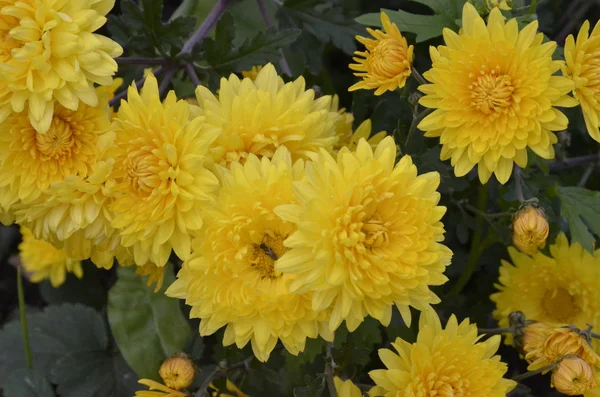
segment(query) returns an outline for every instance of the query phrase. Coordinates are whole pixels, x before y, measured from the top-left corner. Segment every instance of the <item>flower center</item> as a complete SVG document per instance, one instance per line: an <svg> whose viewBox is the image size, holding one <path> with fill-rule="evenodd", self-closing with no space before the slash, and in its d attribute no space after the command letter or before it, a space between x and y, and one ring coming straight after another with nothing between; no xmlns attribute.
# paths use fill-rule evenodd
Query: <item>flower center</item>
<svg viewBox="0 0 600 397"><path fill-rule="evenodd" d="M479 76L475 77L475 75L471 74L472 81L468 88L471 90L471 105L480 111L485 114L490 114L494 112L502 112L507 110L512 104L512 96L514 89L511 77L499 73L499 68L488 71L481 70Z"/></svg>
<svg viewBox="0 0 600 397"><path fill-rule="evenodd" d="M153 191L154 187L152 183L153 176L152 167L149 160L151 155L142 153L130 153L127 160L127 177L131 188L136 191L145 194L149 194Z"/></svg>
<svg viewBox="0 0 600 397"><path fill-rule="evenodd" d="M544 313L554 321L567 324L572 322L571 320L575 318L580 311L580 309L576 302L576 298L569 293L566 289L560 287L555 289L547 291L544 295L541 303Z"/></svg>
<svg viewBox="0 0 600 397"><path fill-rule="evenodd" d="M380 76L384 78L393 78L408 70L409 63L407 59L407 48L401 41L391 38L387 38L378 41L378 43L371 51L368 58L368 62L369 72Z"/></svg>
<svg viewBox="0 0 600 397"><path fill-rule="evenodd" d="M42 160L57 159L71 155L72 151L78 146L73 132L74 126L67 121L59 117L54 117L48 132L44 134L36 133L35 139L37 148L41 155Z"/></svg>
<svg viewBox="0 0 600 397"><path fill-rule="evenodd" d="M365 239L364 242L367 248L376 248L388 246L389 242L388 227L376 212L370 219L363 224L362 230L365 235Z"/></svg>
<svg viewBox="0 0 600 397"><path fill-rule="evenodd" d="M285 237L275 233L265 233L261 243L254 246L251 258L251 265L255 270L259 272L262 278L276 279L280 277L281 273L274 270L275 263L288 249L283 244Z"/></svg>

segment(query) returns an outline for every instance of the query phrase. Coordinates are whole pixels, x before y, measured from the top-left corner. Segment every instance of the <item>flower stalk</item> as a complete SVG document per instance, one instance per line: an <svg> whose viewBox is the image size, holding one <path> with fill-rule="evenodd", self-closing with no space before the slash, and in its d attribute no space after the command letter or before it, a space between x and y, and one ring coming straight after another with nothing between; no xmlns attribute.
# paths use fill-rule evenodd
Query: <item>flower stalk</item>
<svg viewBox="0 0 600 397"><path fill-rule="evenodd" d="M28 323L26 315L26 308L24 294L24 290L22 278L22 273L21 266L17 266L17 282L18 298L19 308L21 327L23 338L23 343L25 356L27 363L28 368L33 368L33 363L28 331Z"/></svg>
<svg viewBox="0 0 600 397"><path fill-rule="evenodd" d="M533 371L528 371L522 374L520 374L512 378L514 381L518 382L536 375L544 373L553 369L556 367L556 363L555 363L545 366Z"/></svg>
<svg viewBox="0 0 600 397"><path fill-rule="evenodd" d="M264 0L256 0L260 11L262 16L265 21L266 26L269 27L273 25L273 21L269 14L265 4ZM278 52L280 53L280 60L279 62L282 72L288 75L288 76L292 76L291 69L288 62L282 49L280 48Z"/></svg>
<svg viewBox="0 0 600 397"><path fill-rule="evenodd" d="M333 359L332 352L332 343L328 342L326 345L325 374L327 384L329 392L330 397L337 397L337 392L335 386L334 379L334 375L335 363Z"/></svg>

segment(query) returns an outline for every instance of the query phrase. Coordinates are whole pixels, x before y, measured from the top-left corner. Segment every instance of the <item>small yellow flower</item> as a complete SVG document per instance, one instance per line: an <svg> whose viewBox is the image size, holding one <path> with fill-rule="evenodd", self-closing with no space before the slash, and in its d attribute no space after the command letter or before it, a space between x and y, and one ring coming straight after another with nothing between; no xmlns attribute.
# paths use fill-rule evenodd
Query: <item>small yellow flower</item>
<svg viewBox="0 0 600 397"><path fill-rule="evenodd" d="M259 65L258 66L254 65L249 71L242 71L241 74L244 78L248 78L254 81L257 77L259 72L263 69L263 66Z"/></svg>
<svg viewBox="0 0 600 397"><path fill-rule="evenodd" d="M211 383L209 389L214 390L211 394L211 396L216 397L247 397L247 395L240 390L235 384L228 379L226 379L226 387L225 385L226 390L219 390L216 386Z"/></svg>
<svg viewBox="0 0 600 397"><path fill-rule="evenodd" d="M190 397L187 393L172 389L158 382L148 379L141 379L137 382L150 388L147 390L136 391L135 397Z"/></svg>
<svg viewBox="0 0 600 397"><path fill-rule="evenodd" d="M514 381L502 378L507 370L507 365L501 362L499 356L495 355L501 339L498 334L481 342L475 325L466 320L459 323L453 314L443 329L440 320L432 308L421 313L419 324L419 331L416 342L411 344L399 338L392 345L398 353L385 349L379 349L379 357L387 369L373 370L369 374L377 386L370 391L371 395L388 397L405 396L458 396L503 397L517 385Z"/></svg>
<svg viewBox="0 0 600 397"><path fill-rule="evenodd" d="M74 273L76 277L81 278L83 274L80 261L69 258L64 250L55 248L53 245L43 240L36 239L30 230L21 226L22 241L19 245L21 263L25 271L31 274L31 282L38 282L49 279L53 287L58 287L64 283L67 272Z"/></svg>
<svg viewBox="0 0 600 397"><path fill-rule="evenodd" d="M375 39L358 36L355 38L367 47L365 51L356 51L353 59L356 63L348 66L355 71L354 75L363 79L350 87L348 91L354 91L360 89L376 89L374 95L380 95L388 91L393 91L404 86L408 77L411 73L414 46L408 45L405 37L403 37L396 24L392 23L387 15L382 10L381 15L381 21L384 31L367 28L367 32Z"/></svg>
<svg viewBox="0 0 600 397"><path fill-rule="evenodd" d="M584 395L588 390L593 389L597 386L593 369L588 362L580 357L574 356L563 358L558 365L553 371L551 379L552 386L565 395Z"/></svg>
<svg viewBox="0 0 600 397"><path fill-rule="evenodd" d="M357 386L349 379L344 381L340 378L336 376L334 379L334 383L335 387L338 397L362 397L363 394L359 387Z"/></svg>
<svg viewBox="0 0 600 397"><path fill-rule="evenodd" d="M563 69L563 74L574 81L575 87L573 92L575 97L580 103L588 133L595 140L600 142L600 64L597 60L597 55L600 50L600 22L597 22L591 34L589 33L590 23L586 20L583 24L575 40L572 34L566 40L564 50L564 54L566 63Z"/></svg>
<svg viewBox="0 0 600 397"><path fill-rule="evenodd" d="M497 7L501 10L503 10L508 11L512 9L512 0L485 0L487 8L491 11L492 9Z"/></svg>
<svg viewBox="0 0 600 397"><path fill-rule="evenodd" d="M547 238L549 233L549 225L543 209L534 205L527 205L515 213L513 220L512 243L522 252L531 255L540 249L545 247Z"/></svg>
<svg viewBox="0 0 600 397"><path fill-rule="evenodd" d="M159 370L159 374L167 387L177 390L181 390L190 386L193 382L195 375L195 369L192 361L184 355L178 355L169 358L163 362Z"/></svg>
<svg viewBox="0 0 600 397"><path fill-rule="evenodd" d="M136 267L136 274L143 276L148 276L147 282L147 286L151 287L154 283L155 285L154 293L158 292L161 288L163 284L164 278L165 267L159 267L154 264L149 262L144 265Z"/></svg>

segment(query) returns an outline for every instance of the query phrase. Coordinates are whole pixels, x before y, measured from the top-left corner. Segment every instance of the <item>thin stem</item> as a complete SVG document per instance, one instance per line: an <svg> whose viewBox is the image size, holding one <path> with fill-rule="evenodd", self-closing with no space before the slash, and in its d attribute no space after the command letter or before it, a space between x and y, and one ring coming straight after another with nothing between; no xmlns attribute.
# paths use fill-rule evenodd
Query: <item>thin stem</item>
<svg viewBox="0 0 600 397"><path fill-rule="evenodd" d="M125 99L127 96L128 88L130 87L126 87L125 89L118 94L113 97L108 103L109 106L112 107L119 103L121 99ZM143 85L146 79L144 76L142 79L138 80L135 84L138 89L139 90ZM164 70L163 66L158 66L153 72L154 75L157 76Z"/></svg>
<svg viewBox="0 0 600 397"><path fill-rule="evenodd" d="M207 395L207 391L214 379L221 373L222 369L218 364L217 366L213 372L209 375L208 376L202 384L199 390L196 392L195 397L203 397Z"/></svg>
<svg viewBox="0 0 600 397"><path fill-rule="evenodd" d="M226 10L231 0L218 0L214 7L206 17L202 23L194 33L187 41L184 45L179 55L186 54L190 54L194 46L200 41L207 36L209 32L213 29L217 22Z"/></svg>
<svg viewBox="0 0 600 397"><path fill-rule="evenodd" d="M517 382L521 381L528 378L548 371L553 369L556 365L557 364L552 364L545 366L533 371L529 371L518 375L511 379Z"/></svg>
<svg viewBox="0 0 600 397"><path fill-rule="evenodd" d="M17 265L17 280L18 298L20 318L22 335L23 335L23 343L25 356L27 363L29 369L33 368L32 355L30 346L28 328L28 324L26 314L26 310L22 277L21 271L21 267Z"/></svg>
<svg viewBox="0 0 600 397"><path fill-rule="evenodd" d="M222 375L226 375L227 372L236 369L245 368L243 369L248 370L250 364L254 358L254 356L250 356L244 360L230 366L226 366L226 362L222 362L218 364L214 371L208 376L202 384L200 388L196 393L194 397L203 397L207 395L207 391L213 381L218 378Z"/></svg>
<svg viewBox="0 0 600 397"><path fill-rule="evenodd" d="M165 74L161 80L160 82L159 91L160 97L164 97L167 92L170 83L175 74L176 70L175 68L171 67L171 68L167 69Z"/></svg>
<svg viewBox="0 0 600 397"><path fill-rule="evenodd" d="M481 211L474 206L468 203L463 205L463 207L474 213L482 216L488 219L492 219L504 217L511 217L513 216L513 212L507 211L508 212L490 213L486 213Z"/></svg>
<svg viewBox="0 0 600 397"><path fill-rule="evenodd" d="M520 167L519 168L516 164L514 167L514 176L515 190L515 194L517 198L521 203L525 202L525 200L522 187L522 181L523 179Z"/></svg>
<svg viewBox="0 0 600 397"><path fill-rule="evenodd" d="M119 57L115 59L118 64L125 65L150 65L148 66L157 65L168 65L172 62L168 59L162 58L138 57Z"/></svg>
<svg viewBox="0 0 600 397"><path fill-rule="evenodd" d="M458 295L468 283L477 266L483 250L482 242L484 217L477 213L476 220L476 229L475 229L468 260L464 270L457 282L449 292L450 295ZM488 194L488 184L480 186L478 195L477 208L480 212L484 213L487 206Z"/></svg>
<svg viewBox="0 0 600 397"><path fill-rule="evenodd" d="M493 335L512 332L511 328L506 327L508 328L478 328L478 333L482 334Z"/></svg>
<svg viewBox="0 0 600 397"><path fill-rule="evenodd" d="M337 392L335 388L334 377L334 373L335 363L333 359L332 352L332 343L329 341L326 345L326 350L325 371L325 375L330 397L337 397Z"/></svg>
<svg viewBox="0 0 600 397"><path fill-rule="evenodd" d="M428 84L427 80L425 80L425 79L415 67L412 67L411 70L413 76L417 81L420 84Z"/></svg>
<svg viewBox="0 0 600 397"><path fill-rule="evenodd" d="M416 116L417 117L414 117L408 131L404 147L406 151L406 149L410 140L410 139L416 130L418 126L418 125L424 118L435 110L431 108L427 108Z"/></svg>
<svg viewBox="0 0 600 397"><path fill-rule="evenodd" d="M197 86L201 85L201 81L196 72L193 64L189 63L185 63L184 67L189 77L195 86Z"/></svg>
<svg viewBox="0 0 600 397"><path fill-rule="evenodd" d="M586 165L589 163L596 163L600 162L600 153L597 154L580 156L568 159L556 161L549 165L549 170L552 171L562 171L562 170L579 166Z"/></svg>
<svg viewBox="0 0 600 397"><path fill-rule="evenodd" d="M589 332L589 335L593 338L600 339L600 335L599 333Z"/></svg>
<svg viewBox="0 0 600 397"><path fill-rule="evenodd" d="M587 167L578 184L579 187L584 187L586 184L588 180L593 173L596 167L596 164L592 163L590 163Z"/></svg>
<svg viewBox="0 0 600 397"><path fill-rule="evenodd" d="M267 27L274 25L272 19L267 10L264 0L256 0L261 13ZM291 69L288 62L282 49L280 47L279 51L280 55L280 61L279 61L282 72L288 75L288 76L292 76Z"/></svg>

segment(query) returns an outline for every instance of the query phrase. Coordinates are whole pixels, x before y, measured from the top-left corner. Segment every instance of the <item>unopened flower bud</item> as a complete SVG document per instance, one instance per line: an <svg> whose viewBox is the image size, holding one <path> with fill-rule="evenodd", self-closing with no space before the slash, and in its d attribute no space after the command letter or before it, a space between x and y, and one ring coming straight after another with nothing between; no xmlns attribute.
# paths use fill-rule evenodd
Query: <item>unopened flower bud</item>
<svg viewBox="0 0 600 397"><path fill-rule="evenodd" d="M533 254L545 246L549 231L549 225L544 211L535 204L527 204L517 211L513 218L513 224L512 243L521 251L529 255Z"/></svg>
<svg viewBox="0 0 600 397"><path fill-rule="evenodd" d="M553 371L551 381L553 386L560 392L566 395L582 395L587 391L596 387L596 383L593 371L590 365L583 359L577 356L569 356L561 360Z"/></svg>
<svg viewBox="0 0 600 397"><path fill-rule="evenodd" d="M193 382L195 375L195 370L193 362L184 355L177 355L166 360L162 364L159 370L159 374L167 387L177 390L180 390L189 387Z"/></svg>

